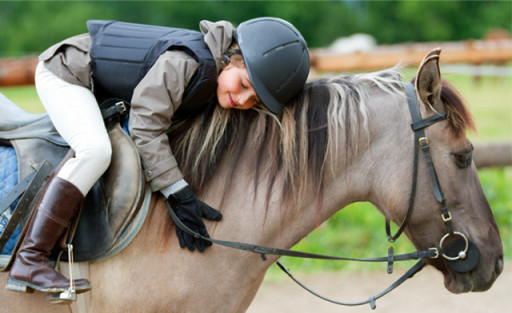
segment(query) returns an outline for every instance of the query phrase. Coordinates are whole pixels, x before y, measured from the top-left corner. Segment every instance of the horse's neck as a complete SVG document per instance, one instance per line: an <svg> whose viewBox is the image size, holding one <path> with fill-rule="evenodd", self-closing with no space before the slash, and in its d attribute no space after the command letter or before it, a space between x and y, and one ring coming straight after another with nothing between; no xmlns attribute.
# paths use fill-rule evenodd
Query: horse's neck
<svg viewBox="0 0 512 313"><path fill-rule="evenodd" d="M335 178L331 175L325 190L322 208L317 208L317 195L312 187L306 194L303 200L296 206L291 207L281 201L283 197L280 186L281 178L278 177L273 187L270 198L267 200L267 184L270 182L264 179L259 181L259 185L255 187L255 183L251 178L253 174L244 172L243 163L240 169L233 179L224 199L220 195L224 194L225 185L214 181L203 194L204 200L213 207L220 209L224 217L221 223L209 224L209 232L212 237L223 239L246 242L283 248L289 248L317 227L322 222L327 219L339 204L345 206L352 200L349 195L355 191L350 186L351 180L342 175ZM215 181L225 182L228 172L221 170Z"/></svg>
<svg viewBox="0 0 512 313"><path fill-rule="evenodd" d="M229 163L234 161L226 160L213 181L203 193L206 202L222 211L225 219L220 223L212 225L210 233L215 232L222 238L275 246L283 248L289 248L346 205L356 201L373 201L375 197L372 190L381 188L375 180L376 175L382 175L389 162L398 162L398 158L403 158L403 153L398 150L402 144L408 152L410 130L405 114L408 114L407 108L398 103L398 98L378 90L371 95L377 101L368 104L369 120L367 134L359 139L357 154L353 155L348 163L343 159L346 148L343 141L339 146L342 151L338 151L337 157L333 158L328 154L323 180L322 206L318 207L316 186L309 186L303 200L295 207L288 207L282 203L281 185L282 179L278 176L274 184L267 207L267 189L270 179L262 177L256 182L251 178L255 176L251 171L250 161L253 156L241 154L236 161L240 163L229 186L225 186L232 169ZM222 201L222 194L226 195ZM228 188L227 193L223 188Z"/></svg>

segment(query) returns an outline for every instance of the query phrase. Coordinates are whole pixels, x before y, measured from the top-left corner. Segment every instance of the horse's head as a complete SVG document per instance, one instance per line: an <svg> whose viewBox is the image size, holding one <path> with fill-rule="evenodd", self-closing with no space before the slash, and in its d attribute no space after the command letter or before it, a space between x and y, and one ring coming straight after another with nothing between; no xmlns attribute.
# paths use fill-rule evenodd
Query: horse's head
<svg viewBox="0 0 512 313"><path fill-rule="evenodd" d="M381 187L378 206L385 215L399 225L403 222L409 206L412 181L416 179L416 190L412 215L406 223L405 233L419 250L435 247L440 249L441 255L436 258L429 259L428 263L434 266L444 274L446 288L455 293L474 291L483 291L489 289L503 268L503 252L499 233L489 205L484 195L472 157L473 146L465 135L465 129L473 127L471 118L460 98L452 87L442 81L438 64L440 51L437 49L428 54L422 62L414 81L418 109L423 120L446 115L446 117L424 125L424 139L420 139L419 146L428 142L433 169L429 169L422 148L418 147L418 172L415 178L410 173L414 171L412 150L404 149L399 161L395 157L388 182ZM412 148L419 137L412 139L413 133L407 124L402 136L408 138L400 144L405 145L411 140L408 147ZM443 213L443 206L448 210ZM440 188L435 186L437 180Z"/></svg>

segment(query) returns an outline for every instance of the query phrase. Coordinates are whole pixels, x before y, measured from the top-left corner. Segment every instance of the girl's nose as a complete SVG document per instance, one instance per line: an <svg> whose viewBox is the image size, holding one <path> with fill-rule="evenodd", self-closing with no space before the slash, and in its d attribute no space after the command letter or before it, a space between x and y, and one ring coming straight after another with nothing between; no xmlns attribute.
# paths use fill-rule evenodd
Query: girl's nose
<svg viewBox="0 0 512 313"><path fill-rule="evenodd" d="M250 96L248 92L245 92L239 95L239 103L242 105L246 104L247 100L251 97Z"/></svg>
<svg viewBox="0 0 512 313"><path fill-rule="evenodd" d="M253 92L249 90L246 90L246 91L240 94L238 99L240 104L243 105L247 104L247 102L254 98Z"/></svg>

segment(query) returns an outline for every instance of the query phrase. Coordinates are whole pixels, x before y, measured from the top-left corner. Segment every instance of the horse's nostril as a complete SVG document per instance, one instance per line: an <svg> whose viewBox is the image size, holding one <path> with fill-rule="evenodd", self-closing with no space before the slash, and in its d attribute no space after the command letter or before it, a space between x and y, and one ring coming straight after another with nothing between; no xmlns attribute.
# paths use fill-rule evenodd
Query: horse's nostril
<svg viewBox="0 0 512 313"><path fill-rule="evenodd" d="M495 269L496 277L500 275L502 273L504 264L503 259L501 256L500 258L498 258L496 262Z"/></svg>

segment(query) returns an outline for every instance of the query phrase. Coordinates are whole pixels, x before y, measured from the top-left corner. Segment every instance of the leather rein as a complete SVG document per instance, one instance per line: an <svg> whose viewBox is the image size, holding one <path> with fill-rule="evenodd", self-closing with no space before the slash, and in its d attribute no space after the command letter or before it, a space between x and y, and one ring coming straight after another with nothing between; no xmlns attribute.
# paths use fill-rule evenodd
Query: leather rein
<svg viewBox="0 0 512 313"><path fill-rule="evenodd" d="M415 135L414 164L412 188L407 212L397 232L392 236L390 229L390 221L386 218L386 232L389 242L393 242L400 236L407 226L413 212L417 181L419 156L421 150L425 158L436 200L440 203L442 219L448 230L447 234L442 237L438 247L432 247L422 251L417 251L410 253L395 255L393 247L389 247L387 256L372 258L352 258L324 255L239 242L228 241L205 237L193 231L178 219L170 205L166 202L171 217L178 227L188 234L219 245L260 254L263 261L267 260L266 255L271 255L342 261L379 262L387 262L387 273L392 274L393 261L420 260L386 289L364 301L354 302L340 302L321 295L310 289L293 276L290 272L280 261L276 261L277 265L293 280L307 291L324 300L338 305L353 306L369 304L373 310L377 307L375 301L391 291L418 272L426 265L425 258L437 258L441 256L447 260L449 265L458 272L466 272L472 270L478 263L480 254L475 244L467 239L464 234L453 230L451 218L431 157L429 143L424 131L425 128L447 118L447 114L443 113L423 120L419 112L417 96L413 84L407 81L404 86L412 119L411 127ZM443 247L444 241L451 236L459 237L445 249Z"/></svg>

